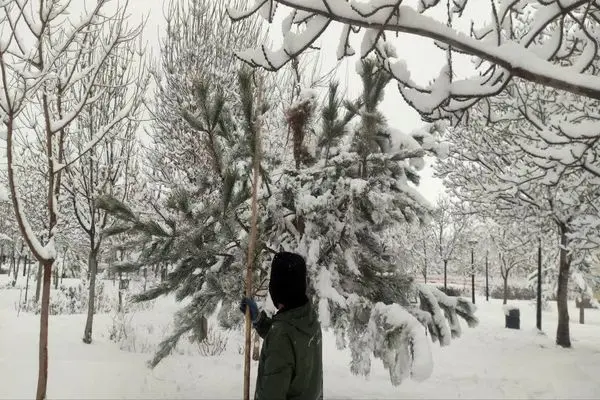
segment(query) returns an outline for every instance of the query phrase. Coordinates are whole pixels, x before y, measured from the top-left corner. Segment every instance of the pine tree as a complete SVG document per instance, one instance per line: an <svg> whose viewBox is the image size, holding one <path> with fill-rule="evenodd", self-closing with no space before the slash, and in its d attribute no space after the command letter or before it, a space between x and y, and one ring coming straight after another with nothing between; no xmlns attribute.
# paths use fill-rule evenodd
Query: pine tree
<svg viewBox="0 0 600 400"><path fill-rule="evenodd" d="M258 107L255 103L257 89L249 72L243 71L238 74L238 80L242 110L234 110L229 107L221 91L204 81L196 81L194 102L182 113L182 117L196 134L201 135L210 159L209 167L199 171L194 180L195 185L173 183L170 195L157 212L161 217L159 221L145 218L113 198L101 198L97 205L121 220L122 224L105 232L106 235L128 234L128 248L141 250L134 261L118 264L115 269L120 272L136 271L145 266L167 264L170 269L164 281L142 293L133 297L133 301L146 301L174 292L176 300L191 299L175 316L175 331L162 342L150 365L155 366L172 351L181 337L188 334L191 341L203 341L207 334L206 317L215 312L222 301L218 321L225 327L231 327L242 322L237 306L243 287L249 214L248 201L250 197L252 158L257 118L267 110L262 106ZM263 248L260 243L255 254L258 261ZM235 119L236 114L242 115L243 119ZM258 281L253 287L261 288Z"/></svg>
<svg viewBox="0 0 600 400"><path fill-rule="evenodd" d="M426 377L430 372L428 340L422 327L426 326L432 338L446 346L452 337L460 334L459 316L464 318L471 327L477 323L472 305L465 300L448 297L433 287L415 284L412 276L398 267L399 255L396 244L389 240L395 230L413 221L427 223L430 207L409 183L418 184L417 160L428 154L433 155L444 150L428 131L421 131L410 136L404 134L399 146L394 147L392 136L402 135L388 126L378 107L390 77L373 58L363 61L361 71L363 94L354 102L345 104L346 114L339 118L340 102L337 97L337 85L332 85L322 115L322 130L318 143L324 147L313 162L297 163L296 168L273 171L273 175L280 176L277 189L269 199L266 207L267 221L265 239L271 248L299 252L307 258L313 299L319 306L320 318L324 326L335 330L339 347L349 347L352 354L351 372L368 375L372 355L382 359L394 384L399 384L406 376ZM296 101L305 110L314 110L314 96L307 96ZM305 112L306 121L294 121L294 129L307 128L312 114ZM349 125L355 115L357 119L354 131ZM420 300L420 309L412 303L417 296ZM305 133L295 133L296 137L305 138Z"/></svg>
<svg viewBox="0 0 600 400"><path fill-rule="evenodd" d="M372 356L382 359L393 384L400 384L404 378L424 379L431 373L430 339L446 345L461 333L460 316L471 326L477 325L473 305L465 300L447 296L433 287L416 284L409 272L400 268L398 244L393 240L399 229L409 223L427 223L431 209L411 184L418 184L418 168L424 156L442 153L443 149L432 133L440 127L434 126L407 136L388 126L378 109L388 77L375 60L365 60L361 73L375 75L363 78L364 94L354 102L342 102L333 83L325 106L321 111L322 127L315 140L324 147L311 155L306 146L314 127L318 105L312 91L303 91L287 112L289 122L293 123L295 163L290 166L262 166L278 179L266 182L260 196L259 244L254 259L256 297L266 298L267 253L282 250L295 251L306 257L310 282L309 295L316 304L323 327L334 330L340 347L349 347L352 355L351 372L368 375ZM218 315L219 322L226 327L240 326L242 316L235 308L243 290L243 273L249 216L250 165L256 117L266 111L256 107L257 94L248 74L240 74L241 110L233 110L217 91L203 82L198 83L195 100L182 117L205 141L211 165L198 173L196 185L174 185L160 222L145 220L125 206L110 199L104 199L99 206L108 209L125 223L111 233L129 233L133 246L143 249L135 262L120 265L122 271L161 261L172 267L164 282L134 298L140 302L168 293L175 293L177 299L191 298L191 303L176 314L175 333L163 342L151 365L155 365L170 352L182 336L190 333L193 340L203 340L206 334L206 316L216 311L219 301L223 304ZM391 137L402 137L398 145Z"/></svg>

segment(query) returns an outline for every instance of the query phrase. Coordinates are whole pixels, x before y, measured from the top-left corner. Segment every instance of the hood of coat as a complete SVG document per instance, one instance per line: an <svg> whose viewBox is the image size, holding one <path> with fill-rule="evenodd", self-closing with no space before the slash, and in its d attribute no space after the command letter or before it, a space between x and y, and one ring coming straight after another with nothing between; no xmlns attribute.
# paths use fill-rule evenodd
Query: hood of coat
<svg viewBox="0 0 600 400"><path fill-rule="evenodd" d="M320 329L320 326L317 315L314 311L313 307L310 301L307 301L304 305L290 309L283 309L274 316L274 320L281 321L291 325L298 329L300 331L308 335L314 335L315 332Z"/></svg>

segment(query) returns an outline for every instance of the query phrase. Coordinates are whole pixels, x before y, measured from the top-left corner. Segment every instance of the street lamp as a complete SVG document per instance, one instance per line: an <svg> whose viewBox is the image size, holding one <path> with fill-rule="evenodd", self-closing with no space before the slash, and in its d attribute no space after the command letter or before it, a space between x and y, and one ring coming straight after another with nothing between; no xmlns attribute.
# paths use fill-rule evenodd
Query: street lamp
<svg viewBox="0 0 600 400"><path fill-rule="evenodd" d="M477 243L477 239L470 239L469 242L471 249L471 274L472 294L472 303L475 304L475 278L474 257L474 248Z"/></svg>

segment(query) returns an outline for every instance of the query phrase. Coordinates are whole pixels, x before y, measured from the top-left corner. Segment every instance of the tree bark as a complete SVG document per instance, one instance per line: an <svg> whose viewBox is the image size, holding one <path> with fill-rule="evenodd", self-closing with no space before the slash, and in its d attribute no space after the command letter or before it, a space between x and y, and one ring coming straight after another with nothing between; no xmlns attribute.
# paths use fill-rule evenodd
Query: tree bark
<svg viewBox="0 0 600 400"><path fill-rule="evenodd" d="M53 261L45 261L43 265L43 286L41 302L40 324L39 345L39 360L38 381L36 397L36 400L45 400L48 376L48 330L51 277Z"/></svg>
<svg viewBox="0 0 600 400"><path fill-rule="evenodd" d="M90 344L93 342L92 341L93 319L95 311L95 292L97 269L98 262L97 257L98 253L97 249L92 249L94 250L90 250L88 258L88 269L90 273L89 288L88 305L88 309L86 323L84 331L83 343Z"/></svg>
<svg viewBox="0 0 600 400"><path fill-rule="evenodd" d="M43 266L42 262L39 262L38 267L37 277L36 286L35 301L36 303L40 301L40 293L42 284Z"/></svg>
<svg viewBox="0 0 600 400"><path fill-rule="evenodd" d="M427 259L426 244L424 239L423 241L424 259L424 267L423 271L424 283L427 284L427 276L428 270Z"/></svg>
<svg viewBox="0 0 600 400"><path fill-rule="evenodd" d="M14 284L16 285L20 270L20 262L15 262L14 255L14 249L13 251L12 259L11 263L13 267L14 273Z"/></svg>
<svg viewBox="0 0 600 400"><path fill-rule="evenodd" d="M13 245L11 253L10 266L10 268L14 269L16 271L17 271L15 274L15 278L17 277L18 273L18 270L15 269L15 250L15 246Z"/></svg>
<svg viewBox="0 0 600 400"><path fill-rule="evenodd" d="M58 281L59 275L58 277L59 272L58 268L55 268L53 274L53 281L55 290L59 288L58 287L59 279Z"/></svg>
<svg viewBox="0 0 600 400"><path fill-rule="evenodd" d="M571 348L569 323L568 300L568 285L570 269L570 260L566 250L567 240L567 230L564 225L560 227L561 241L559 264L557 299L558 318L558 322L556 338L556 344L566 348Z"/></svg>
<svg viewBox="0 0 600 400"><path fill-rule="evenodd" d="M25 258L24 272L26 269L27 271L26 281L25 296L24 303L27 304L28 295L28 291L29 285L31 264L27 264L27 258Z"/></svg>
<svg viewBox="0 0 600 400"><path fill-rule="evenodd" d="M540 237L538 248L538 260L537 283L536 308L536 325L537 329L541 331L542 327L542 252L541 239Z"/></svg>
<svg viewBox="0 0 600 400"><path fill-rule="evenodd" d="M444 259L444 289L446 292L447 288L447 266L448 260L446 259Z"/></svg>
<svg viewBox="0 0 600 400"><path fill-rule="evenodd" d="M507 304L508 296L508 274L502 276L503 280L503 305L505 305Z"/></svg>

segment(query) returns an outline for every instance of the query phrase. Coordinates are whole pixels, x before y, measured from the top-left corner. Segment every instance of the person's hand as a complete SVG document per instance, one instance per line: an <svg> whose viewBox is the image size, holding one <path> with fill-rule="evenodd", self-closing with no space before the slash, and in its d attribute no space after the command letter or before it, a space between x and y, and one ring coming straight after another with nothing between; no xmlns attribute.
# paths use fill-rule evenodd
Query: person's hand
<svg viewBox="0 0 600 400"><path fill-rule="evenodd" d="M247 307L249 308L250 312L250 316L253 323L257 321L259 316L259 312L258 307L255 301L251 298L243 298L241 301L240 306L239 308L241 312L245 314L246 312Z"/></svg>

